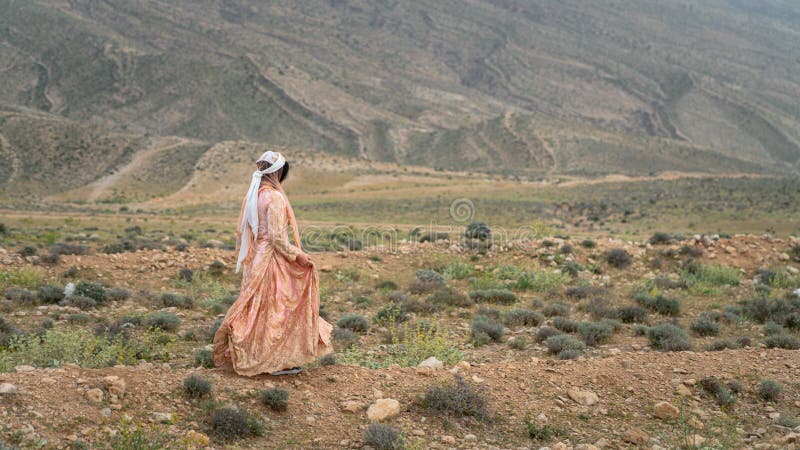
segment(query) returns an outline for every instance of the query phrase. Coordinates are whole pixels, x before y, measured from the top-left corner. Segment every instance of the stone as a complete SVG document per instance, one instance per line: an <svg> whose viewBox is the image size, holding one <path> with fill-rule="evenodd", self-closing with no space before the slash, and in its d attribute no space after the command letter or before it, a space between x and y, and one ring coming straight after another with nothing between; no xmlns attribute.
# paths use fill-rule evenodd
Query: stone
<svg viewBox="0 0 800 450"><path fill-rule="evenodd" d="M663 401L661 402L657 402L654 406L654 416L660 419L665 420L673 420L678 418L680 413L679 409L670 403Z"/></svg>
<svg viewBox="0 0 800 450"><path fill-rule="evenodd" d="M551 448L553 450L568 450L569 447L564 443L562 442L558 442L554 444L553 444Z"/></svg>
<svg viewBox="0 0 800 450"><path fill-rule="evenodd" d="M151 419L153 422L160 423L170 423L172 420L172 414L170 413L155 412L151 414Z"/></svg>
<svg viewBox="0 0 800 450"><path fill-rule="evenodd" d="M464 436L464 440L468 442L473 442L477 441L477 436L473 434L468 434Z"/></svg>
<svg viewBox="0 0 800 450"><path fill-rule="evenodd" d="M15 372L20 373L31 372L36 370L36 368L32 366L28 365L19 365L14 367Z"/></svg>
<svg viewBox="0 0 800 450"><path fill-rule="evenodd" d="M787 444L791 444L800 442L800 434L796 433L788 433L784 438L784 442Z"/></svg>
<svg viewBox="0 0 800 450"><path fill-rule="evenodd" d="M0 395L10 395L17 394L18 390L17 386L10 383L0 383Z"/></svg>
<svg viewBox="0 0 800 450"><path fill-rule="evenodd" d="M700 448L706 440L703 436L696 434L693 435L688 437L687 442L689 445L695 448Z"/></svg>
<svg viewBox="0 0 800 450"><path fill-rule="evenodd" d="M103 378L103 382L106 389L110 394L115 395L120 398L124 396L126 389L126 384L125 380L117 376L107 376Z"/></svg>
<svg viewBox="0 0 800 450"><path fill-rule="evenodd" d="M434 356L433 356L431 357L430 357L418 364L418 367L427 367L435 369L439 369L443 368L443 362L439 360Z"/></svg>
<svg viewBox="0 0 800 450"><path fill-rule="evenodd" d="M353 413L357 413L365 409L366 409L367 405L358 401L354 401L346 401L341 404L341 410Z"/></svg>
<svg viewBox="0 0 800 450"><path fill-rule="evenodd" d="M688 425L693 428L698 430L702 430L704 429L704 425L702 421L701 421L695 417L691 417L687 422Z"/></svg>
<svg viewBox="0 0 800 450"><path fill-rule="evenodd" d="M372 422L379 422L395 416L400 413L400 404L397 400L389 398L382 398L375 401L367 410L367 417Z"/></svg>
<svg viewBox="0 0 800 450"><path fill-rule="evenodd" d="M623 437L624 441L632 444L641 446L646 445L649 441L649 436L646 431L638 428L631 428L626 431Z"/></svg>
<svg viewBox="0 0 800 450"><path fill-rule="evenodd" d="M104 394L102 390L98 388L93 388L86 391L86 396L90 403L97 404L102 403L104 396Z"/></svg>
<svg viewBox="0 0 800 450"><path fill-rule="evenodd" d="M440 438L443 443L450 444L454 444L457 442L456 441L455 437L447 435L444 435Z"/></svg>
<svg viewBox="0 0 800 450"><path fill-rule="evenodd" d="M570 398L577 403L583 406L591 406L599 402L599 397L594 392L581 390L576 388L570 388L567 393Z"/></svg>
<svg viewBox="0 0 800 450"><path fill-rule="evenodd" d="M693 392L691 388L684 384L679 384L676 388L676 393L681 396L692 396Z"/></svg>
<svg viewBox="0 0 800 450"><path fill-rule="evenodd" d="M574 450L598 450L600 449L596 446L591 444L587 444L583 443L585 444L579 444L574 447Z"/></svg>
<svg viewBox="0 0 800 450"><path fill-rule="evenodd" d="M210 440L208 436L202 433L198 432L194 430L190 430L185 434L185 439L187 447L194 448L202 448L210 446Z"/></svg>

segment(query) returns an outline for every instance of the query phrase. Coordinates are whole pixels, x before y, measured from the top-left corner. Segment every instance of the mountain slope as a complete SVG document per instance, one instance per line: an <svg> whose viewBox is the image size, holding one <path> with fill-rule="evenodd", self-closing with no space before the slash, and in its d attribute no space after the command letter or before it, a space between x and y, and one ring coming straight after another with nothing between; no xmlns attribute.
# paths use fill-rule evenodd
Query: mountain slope
<svg viewBox="0 0 800 450"><path fill-rule="evenodd" d="M800 110L795 103L800 90L798 31L800 7L793 2L767 1L756 6L740 0L684 1L541 1L513 0L435 1L300 0L283 5L247 0L197 1L89 0L0 0L0 83L0 101L54 113L76 121L103 125L110 130L215 141L241 139L397 162L536 175L551 173L637 173L665 170L716 170L717 159L732 170L796 170L800 161Z"/></svg>

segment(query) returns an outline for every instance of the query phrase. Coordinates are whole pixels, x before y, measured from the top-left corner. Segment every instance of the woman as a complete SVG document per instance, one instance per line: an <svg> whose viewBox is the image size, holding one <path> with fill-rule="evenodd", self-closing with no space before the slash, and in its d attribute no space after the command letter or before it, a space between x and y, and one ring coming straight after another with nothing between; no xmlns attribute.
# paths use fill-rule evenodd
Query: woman
<svg viewBox="0 0 800 450"><path fill-rule="evenodd" d="M282 374L300 372L298 367L332 351L330 340L332 326L319 317L319 301L318 278L311 258L299 248L300 239L293 211L281 184L288 173L289 165L280 153L267 151L256 162L258 170L254 172L249 191L243 202L237 233L237 271L244 269L239 298L230 308L215 335L213 343L213 358L216 366L230 366L239 375L252 376L263 373ZM296 246L289 242L287 228L291 229Z"/></svg>

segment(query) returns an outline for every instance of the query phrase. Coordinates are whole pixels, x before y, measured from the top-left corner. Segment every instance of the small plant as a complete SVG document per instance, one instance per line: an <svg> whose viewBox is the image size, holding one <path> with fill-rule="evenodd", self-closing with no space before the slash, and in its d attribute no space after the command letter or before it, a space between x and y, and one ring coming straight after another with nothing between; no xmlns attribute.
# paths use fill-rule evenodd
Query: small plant
<svg viewBox="0 0 800 450"><path fill-rule="evenodd" d="M770 402L774 402L778 400L782 392L783 388L779 383L773 380L767 379L762 379L759 383L756 390L757 394L762 400Z"/></svg>
<svg viewBox="0 0 800 450"><path fill-rule="evenodd" d="M332 333L332 336L335 342L339 343L340 347L345 349L347 348L351 348L357 345L359 341L359 338L357 334L350 330L345 328L335 328Z"/></svg>
<svg viewBox="0 0 800 450"><path fill-rule="evenodd" d="M661 232L657 232L647 241L652 245L666 245L671 243L675 238L671 235L667 233Z"/></svg>
<svg viewBox="0 0 800 450"><path fill-rule="evenodd" d="M64 289L58 286L54 285L44 285L39 288L38 293L38 297L39 301L45 304L56 304L64 299Z"/></svg>
<svg viewBox="0 0 800 450"><path fill-rule="evenodd" d="M482 222L471 222L466 228L464 233L464 237L468 239L477 239L483 241L487 240L491 238L491 231L489 227L486 223Z"/></svg>
<svg viewBox="0 0 800 450"><path fill-rule="evenodd" d="M334 353L330 353L323 356L318 359L318 364L323 367L328 366L332 366L337 364L337 361L336 357Z"/></svg>
<svg viewBox="0 0 800 450"><path fill-rule="evenodd" d="M652 346L657 349L664 351L682 351L691 349L691 343L688 336L684 330L674 325L667 323L662 323L649 328L647 331L647 336Z"/></svg>
<svg viewBox="0 0 800 450"><path fill-rule="evenodd" d="M680 313L680 305L679 300L667 298L660 294L655 295L655 296L640 292L634 296L635 301L644 307L656 313L668 316L678 316Z"/></svg>
<svg viewBox="0 0 800 450"><path fill-rule="evenodd" d="M767 348L778 348L790 350L796 350L800 349L800 339L794 336L789 334L782 333L769 336L764 340L764 343Z"/></svg>
<svg viewBox="0 0 800 450"><path fill-rule="evenodd" d="M539 425L527 419L525 423L529 438L538 442L547 442L558 436L563 435L563 431L548 424Z"/></svg>
<svg viewBox="0 0 800 450"><path fill-rule="evenodd" d="M649 330L648 326L641 324L639 324L634 327L633 334L635 336L646 336Z"/></svg>
<svg viewBox="0 0 800 450"><path fill-rule="evenodd" d="M260 421L245 410L235 407L229 406L213 408L209 416L208 424L212 435L221 441L225 442L245 438L262 435L263 431L263 426Z"/></svg>
<svg viewBox="0 0 800 450"><path fill-rule="evenodd" d="M581 351L585 349L585 344L574 337L566 334L558 334L560 335L555 335L548 338L543 342L545 346L551 354L558 354L565 350L574 350Z"/></svg>
<svg viewBox="0 0 800 450"><path fill-rule="evenodd" d="M181 308L190 309L194 306L191 298L183 296L178 294L166 292L161 295L161 301L165 307L174 307Z"/></svg>
<svg viewBox="0 0 800 450"><path fill-rule="evenodd" d="M337 321L336 325L341 328L347 329L351 331L361 333L366 332L369 328L369 323L366 318L360 315L354 314L348 314L343 316Z"/></svg>
<svg viewBox="0 0 800 450"><path fill-rule="evenodd" d="M717 336L720 331L720 327L718 323L702 318L693 322L690 327L693 332L699 336Z"/></svg>
<svg viewBox="0 0 800 450"><path fill-rule="evenodd" d="M488 343L492 341L496 342L500 341L505 331L504 326L491 318L483 315L478 315L473 320L471 328L471 338L475 346Z"/></svg>
<svg viewBox="0 0 800 450"><path fill-rule="evenodd" d="M438 288L428 297L427 302L432 305L442 306L467 307L471 306L475 303L471 298L456 289L446 286L442 286Z"/></svg>
<svg viewBox="0 0 800 450"><path fill-rule="evenodd" d="M620 269L627 267L632 263L632 257L626 250L622 249L612 249L605 253L604 258L607 263L613 267Z"/></svg>
<svg viewBox="0 0 800 450"><path fill-rule="evenodd" d="M107 290L107 295L108 299L115 301L120 301L127 300L130 296L130 292L127 290L119 288L112 288Z"/></svg>
<svg viewBox="0 0 800 450"><path fill-rule="evenodd" d="M205 368L214 368L215 366L213 359L211 350L201 349L196 351L194 355L195 361L195 366L201 366Z"/></svg>
<svg viewBox="0 0 800 450"><path fill-rule="evenodd" d="M75 295L87 297L93 299L99 304L104 303L107 299L107 294L106 289L102 284L85 281L80 281L75 288Z"/></svg>
<svg viewBox="0 0 800 450"><path fill-rule="evenodd" d="M511 304L516 303L517 299L516 295L512 292L506 289L489 289L485 290L479 290L470 292L469 297L474 301L478 303Z"/></svg>
<svg viewBox="0 0 800 450"><path fill-rule="evenodd" d="M518 350L523 350L526 348L527 344L526 340L524 336L518 336L513 338L508 341L508 346L513 349Z"/></svg>
<svg viewBox="0 0 800 450"><path fill-rule="evenodd" d="M270 389L262 390L259 395L260 402L274 411L286 411L288 407L288 402L289 394L286 390L276 387Z"/></svg>
<svg viewBox="0 0 800 450"><path fill-rule="evenodd" d="M570 311L570 306L557 302L553 302L546 305L542 310L542 314L548 317L561 316L568 316Z"/></svg>
<svg viewBox="0 0 800 450"><path fill-rule="evenodd" d="M403 435L391 426L378 423L372 423L366 428L364 436L364 444L369 446L377 450L403 450L405 447L405 441Z"/></svg>
<svg viewBox="0 0 800 450"><path fill-rule="evenodd" d="M607 341L612 337L614 331L613 327L606 323L588 322L583 322L579 324L577 331L581 338L587 346L594 346Z"/></svg>
<svg viewBox="0 0 800 450"><path fill-rule="evenodd" d="M212 386L211 382L201 376L196 374L192 374L184 380L184 393L191 398L200 398L208 396L211 392Z"/></svg>
<svg viewBox="0 0 800 450"><path fill-rule="evenodd" d="M87 297L79 295L74 295L68 298L68 304L72 306L76 307L82 310L91 309L96 307L97 303L94 299Z"/></svg>
<svg viewBox="0 0 800 450"><path fill-rule="evenodd" d="M553 327L561 331L568 333L572 333L578 331L579 324L577 321L561 316L556 316L552 321Z"/></svg>
<svg viewBox="0 0 800 450"><path fill-rule="evenodd" d="M645 323L647 320L648 311L645 308L637 306L629 306L625 307L617 308L616 315L622 322L627 323Z"/></svg>
<svg viewBox="0 0 800 450"><path fill-rule="evenodd" d="M552 327L545 326L538 329L536 336L536 340L539 342L544 342L547 338L564 333Z"/></svg>
<svg viewBox="0 0 800 450"><path fill-rule="evenodd" d="M179 317L173 313L161 311L148 314L143 320L144 326L148 328L154 328L166 331L175 331L179 328L181 321Z"/></svg>
<svg viewBox="0 0 800 450"><path fill-rule="evenodd" d="M181 268L178 274L178 279L184 281L188 282L192 282L192 281L194 277L194 272L192 269L186 268Z"/></svg>
<svg viewBox="0 0 800 450"><path fill-rule="evenodd" d="M421 402L422 406L426 408L450 414L459 417L473 417L480 420L485 420L489 418L488 401L482 388L469 383L459 375L455 375L453 381L435 385L429 386L424 395Z"/></svg>
<svg viewBox="0 0 800 450"><path fill-rule="evenodd" d="M506 326L537 326L542 323L545 319L543 315L537 312L524 309L513 309L503 314L503 321Z"/></svg>
<svg viewBox="0 0 800 450"><path fill-rule="evenodd" d="M395 324L405 322L409 319L409 316L402 305L398 303L390 303L379 310L373 317L373 322L379 325Z"/></svg>
<svg viewBox="0 0 800 450"><path fill-rule="evenodd" d="M728 349L736 349L740 346L735 342L731 340L727 339L718 340L714 341L706 346L705 349L707 351L720 351Z"/></svg>
<svg viewBox="0 0 800 450"><path fill-rule="evenodd" d="M585 248L590 249L595 248L597 245L595 241L590 239L586 239L582 241L581 242L581 246Z"/></svg>
<svg viewBox="0 0 800 450"><path fill-rule="evenodd" d="M703 390L713 398L720 407L729 407L733 405L736 400L732 392L718 379L712 377L708 377L701 380L700 383Z"/></svg>
<svg viewBox="0 0 800 450"><path fill-rule="evenodd" d="M557 357L561 360L571 360L578 359L582 355L582 351L575 349L566 349L558 353Z"/></svg>

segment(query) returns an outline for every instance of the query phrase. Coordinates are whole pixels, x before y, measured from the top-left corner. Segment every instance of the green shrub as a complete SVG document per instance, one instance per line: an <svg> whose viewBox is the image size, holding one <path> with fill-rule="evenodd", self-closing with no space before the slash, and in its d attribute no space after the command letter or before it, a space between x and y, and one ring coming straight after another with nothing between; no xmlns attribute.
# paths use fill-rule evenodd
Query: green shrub
<svg viewBox="0 0 800 450"><path fill-rule="evenodd" d="M107 296L106 288L102 284L86 281L81 281L76 285L74 295L87 297L93 299L99 304L106 302Z"/></svg>
<svg viewBox="0 0 800 450"><path fill-rule="evenodd" d="M451 279L455 279L460 280L465 279L472 275L473 269L471 265L464 263L457 262L449 264L444 270L443 274L445 278Z"/></svg>
<svg viewBox="0 0 800 450"><path fill-rule="evenodd" d="M13 302L20 303L35 303L38 299L37 293L25 289L14 287L9 287L4 292L4 297L9 300Z"/></svg>
<svg viewBox="0 0 800 450"><path fill-rule="evenodd" d="M79 295L73 295L68 298L68 304L72 306L76 307L82 310L91 309L96 307L97 303L94 299L87 297Z"/></svg>
<svg viewBox="0 0 800 450"><path fill-rule="evenodd" d="M680 313L680 305L679 300L667 298L660 294L654 296L641 292L634 296L635 301L645 308L662 315L671 316L678 316Z"/></svg>
<svg viewBox="0 0 800 450"><path fill-rule="evenodd" d="M464 235L465 238L470 239L487 240L491 238L491 231L489 227L486 223L482 222L471 222L466 228Z"/></svg>
<svg viewBox="0 0 800 450"><path fill-rule="evenodd" d="M645 325L639 324L634 327L634 333L633 331L634 336L646 336L649 330L649 327Z"/></svg>
<svg viewBox="0 0 800 450"><path fill-rule="evenodd" d="M459 291L448 286L442 286L437 289L428 297L427 302L433 305L443 305L457 307L468 307L474 304L473 300Z"/></svg>
<svg viewBox="0 0 800 450"><path fill-rule="evenodd" d="M732 393L722 382L715 378L711 377L708 377L701 380L700 383L703 390L705 392L711 396L720 407L730 407L735 403L736 399Z"/></svg>
<svg viewBox="0 0 800 450"><path fill-rule="evenodd" d="M190 297L186 297L178 294L166 292L161 295L161 300L165 308L166 307L173 307L189 309L193 308L193 301Z"/></svg>
<svg viewBox="0 0 800 450"><path fill-rule="evenodd" d="M772 299L760 297L741 301L740 305L742 308L742 314L749 319L758 323L764 323L770 321L782 324L786 317L795 312L800 312L800 300L796 299L787 300L779 299Z"/></svg>
<svg viewBox="0 0 800 450"><path fill-rule="evenodd" d="M174 331L178 329L181 323L181 321L179 317L173 313L167 312L159 311L148 314L143 320L144 326L148 328L154 328L166 331Z"/></svg>
<svg viewBox="0 0 800 450"><path fill-rule="evenodd" d="M566 349L559 352L557 356L561 360L573 360L578 358L582 355L582 351L575 349Z"/></svg>
<svg viewBox="0 0 800 450"><path fill-rule="evenodd" d="M193 374L184 379L184 393L191 398L201 398L210 394L212 387L211 382L201 376Z"/></svg>
<svg viewBox="0 0 800 450"><path fill-rule="evenodd" d="M503 321L506 326L539 326L545 319L543 315L537 312L524 309L513 309L506 312L503 316Z"/></svg>
<svg viewBox="0 0 800 450"><path fill-rule="evenodd" d="M332 366L337 364L337 359L335 354L333 353L329 353L319 358L318 361L319 365L324 367L327 366Z"/></svg>
<svg viewBox="0 0 800 450"><path fill-rule="evenodd" d="M681 276L682 280L690 287L699 284L703 284L713 286L738 286L740 282L740 272L735 268L717 265L701 264L692 263L687 265Z"/></svg>
<svg viewBox="0 0 800 450"><path fill-rule="evenodd" d="M780 324L771 321L764 324L763 329L764 334L767 336L786 333L784 327Z"/></svg>
<svg viewBox="0 0 800 450"><path fill-rule="evenodd" d="M369 323L366 318L360 315L352 314L348 314L341 317L336 323L338 327L361 333L366 332L369 328Z"/></svg>
<svg viewBox="0 0 800 450"><path fill-rule="evenodd" d="M434 282L443 283L444 279L442 275L435 271L431 270L422 269L417 271L415 275L417 280L427 282L433 281Z"/></svg>
<svg viewBox="0 0 800 450"><path fill-rule="evenodd" d="M549 336L544 342L545 346L551 354L557 354L565 350L574 350L581 351L585 349L585 344L574 337L566 334L558 334L560 335Z"/></svg>
<svg viewBox="0 0 800 450"><path fill-rule="evenodd" d="M56 304L64 299L64 289L58 286L54 285L44 285L38 288L38 297L39 301L45 304Z"/></svg>
<svg viewBox="0 0 800 450"><path fill-rule="evenodd" d="M613 334L614 330L610 324L593 322L583 322L579 324L577 332L587 346L595 346L601 343L603 343L609 340Z"/></svg>
<svg viewBox="0 0 800 450"><path fill-rule="evenodd" d="M195 366L201 366L205 368L214 368L215 366L212 355L212 351L207 349L199 349L194 354L195 362Z"/></svg>
<svg viewBox="0 0 800 450"><path fill-rule="evenodd" d="M536 336L536 340L539 342L543 342L548 338L552 336L563 334L563 332L551 327L545 326L538 329Z"/></svg>
<svg viewBox="0 0 800 450"><path fill-rule="evenodd" d="M778 400L783 389L781 385L777 382L773 380L768 379L764 379L759 382L756 391L758 395L762 400L770 402L774 402Z"/></svg>
<svg viewBox="0 0 800 450"><path fill-rule="evenodd" d="M548 292L556 290L571 280L570 275L564 272L543 270L538 271L524 272L518 278L515 283L512 283L511 287L520 290L531 290L537 292Z"/></svg>
<svg viewBox="0 0 800 450"><path fill-rule="evenodd" d="M487 336L490 341L499 342L503 335L505 330L503 325L497 322L491 318L483 315L479 315L474 317L471 328L471 337L474 343L484 343Z"/></svg>
<svg viewBox="0 0 800 450"><path fill-rule="evenodd" d="M89 315L84 313L74 313L68 315L66 319L68 323L73 324L87 324L91 322L93 318Z"/></svg>
<svg viewBox="0 0 800 450"><path fill-rule="evenodd" d="M516 295L512 292L506 289L490 289L486 290L479 290L470 292L469 297L474 301L478 303L511 304L515 303L517 299Z"/></svg>
<svg viewBox="0 0 800 450"><path fill-rule="evenodd" d="M373 423L366 427L364 435L364 444L376 450L402 450L406 447L403 435L391 426L378 423Z"/></svg>
<svg viewBox="0 0 800 450"><path fill-rule="evenodd" d="M564 304L556 302L547 304L542 310L542 312L546 317L563 316L568 316L570 311L570 307Z"/></svg>
<svg viewBox="0 0 800 450"><path fill-rule="evenodd" d="M664 351L682 351L691 349L691 343L688 336L684 330L674 325L667 323L662 323L649 328L647 332L647 336L652 346L657 349Z"/></svg>
<svg viewBox="0 0 800 450"><path fill-rule="evenodd" d="M563 431L548 424L539 425L527 419L525 422L527 433L530 439L539 442L549 442L554 438L563 434Z"/></svg>
<svg viewBox="0 0 800 450"><path fill-rule="evenodd" d="M57 367L64 363L72 363L84 367L95 368L112 366L118 364L125 364L130 365L136 363L138 359L145 359L145 343L127 341L122 335L111 338L104 336L96 336L88 330L72 330L62 331L50 328L40 335L15 335L10 339L3 355L10 360L13 365L25 364L40 367Z"/></svg>
<svg viewBox="0 0 800 450"><path fill-rule="evenodd" d="M350 330L345 328L337 328L333 330L332 334L334 341L338 343L341 348L349 348L353 347L358 344L359 338L357 334Z"/></svg>
<svg viewBox="0 0 800 450"><path fill-rule="evenodd" d="M78 244L61 243L57 243L50 248L51 254L60 255L84 255L88 253L86 247L82 245Z"/></svg>
<svg viewBox="0 0 800 450"><path fill-rule="evenodd" d="M648 314L646 309L638 306L629 306L625 307L621 307L616 310L616 315L622 322L627 323L643 323L647 321L647 316Z"/></svg>
<svg viewBox="0 0 800 450"><path fill-rule="evenodd" d="M783 324L785 328L796 331L800 330L800 313L796 312L785 317Z"/></svg>
<svg viewBox="0 0 800 450"><path fill-rule="evenodd" d="M565 296L575 300L580 300L584 299L601 294L602 291L603 290L595 286L588 285L586 286L575 286L567 288L564 292Z"/></svg>
<svg viewBox="0 0 800 450"><path fill-rule="evenodd" d="M699 336L717 336L720 331L720 326L715 322L702 318L693 322L690 327L693 332Z"/></svg>
<svg viewBox="0 0 800 450"><path fill-rule="evenodd" d="M399 303L390 303L379 310L373 317L373 322L379 325L396 324L406 322L409 318L409 316L405 310L403 305Z"/></svg>
<svg viewBox="0 0 800 450"><path fill-rule="evenodd" d="M208 422L210 431L213 436L223 442L228 442L237 439L247 438L255 436L259 436L263 434L263 426L260 421L245 410L230 406L218 407L211 410Z"/></svg>
<svg viewBox="0 0 800 450"><path fill-rule="evenodd" d="M596 247L597 245L595 241L590 239L586 239L582 241L581 242L581 246L585 248L591 249Z"/></svg>
<svg viewBox="0 0 800 450"><path fill-rule="evenodd" d="M577 321L561 316L556 316L552 321L553 327L559 330L564 332L571 333L578 331L579 324Z"/></svg>
<svg viewBox="0 0 800 450"><path fill-rule="evenodd" d="M665 245L669 244L677 238L667 233L661 232L657 232L647 241L652 245Z"/></svg>
<svg viewBox="0 0 800 450"><path fill-rule="evenodd" d="M19 329L15 325L4 318L5 317L0 316L0 347L4 347L9 345L9 341L13 338L21 333Z"/></svg>
<svg viewBox="0 0 800 450"><path fill-rule="evenodd" d="M107 296L110 300L119 301L127 300L130 296L130 292L127 290L119 288L112 288L107 290Z"/></svg>
<svg viewBox="0 0 800 450"><path fill-rule="evenodd" d="M517 350L523 350L527 347L527 342L524 336L518 336L511 339L509 339L508 344L510 348Z"/></svg>
<svg viewBox="0 0 800 450"><path fill-rule="evenodd" d="M716 340L706 346L705 349L707 351L720 351L728 349L736 349L740 346L735 342L731 340L727 339L722 339L720 340Z"/></svg>
<svg viewBox="0 0 800 450"><path fill-rule="evenodd" d="M36 247L32 246L24 246L17 252L20 256L25 257L35 256L37 254L38 250Z"/></svg>
<svg viewBox="0 0 800 450"><path fill-rule="evenodd" d="M626 250L622 249L612 249L604 254L604 258L607 263L613 267L620 269L627 267L632 263L632 257Z"/></svg>
<svg viewBox="0 0 800 450"><path fill-rule="evenodd" d="M800 349L800 339L794 336L787 334L783 333L769 336L764 340L764 343L767 348L778 348L790 350L795 350Z"/></svg>
<svg viewBox="0 0 800 450"><path fill-rule="evenodd" d="M481 420L489 419L488 401L482 388L471 384L466 381L459 375L455 375L453 381L429 386L424 395L421 402L422 406L426 408L460 417L472 417Z"/></svg>
<svg viewBox="0 0 800 450"><path fill-rule="evenodd" d="M276 387L270 389L262 390L259 395L260 402L274 411L286 411L288 407L288 402L289 394L286 390Z"/></svg>

